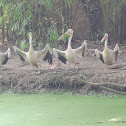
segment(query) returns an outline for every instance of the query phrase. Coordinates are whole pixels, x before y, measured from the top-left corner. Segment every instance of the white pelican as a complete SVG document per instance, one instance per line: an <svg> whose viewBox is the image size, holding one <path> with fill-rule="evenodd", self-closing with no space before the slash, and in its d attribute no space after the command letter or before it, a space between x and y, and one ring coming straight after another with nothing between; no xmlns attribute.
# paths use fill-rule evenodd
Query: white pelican
<svg viewBox="0 0 126 126"><path fill-rule="evenodd" d="M1 53L0 51L0 66L6 64L8 61L10 57L11 53L11 51L9 47L8 49L5 53Z"/></svg>
<svg viewBox="0 0 126 126"><path fill-rule="evenodd" d="M105 65L105 69L106 69L106 65L112 65L116 62L114 61L117 61L119 53L119 46L117 43L116 45L114 49L114 50L109 49L107 45L108 41L108 34L106 33L102 39L101 41L102 43L105 39L105 47L103 51L104 52L101 52L97 49L95 49L95 51L96 57L100 59Z"/></svg>
<svg viewBox="0 0 126 126"><path fill-rule="evenodd" d="M85 52L87 48L87 44L86 39L84 42L80 47L76 49L72 49L71 45L71 41L73 34L73 30L72 29L68 29L58 40L59 41L63 39L64 37L64 35L70 36L69 37L67 50L65 51L63 51L53 48L53 52L54 56L64 63L65 65L68 60L69 64L69 70L70 68L70 64L73 63L76 65L77 64L78 64L77 56L78 57L79 56L83 56L84 57Z"/></svg>
<svg viewBox="0 0 126 126"><path fill-rule="evenodd" d="M33 49L32 42L32 34L30 31L29 36L29 41L30 45L29 50L28 52L25 52L21 50L15 46L13 46L15 53L19 56L22 61L26 61L30 63L32 66L33 68L35 66L37 69L39 66L39 61L42 59L46 60L44 61L48 60L49 64L52 64L52 56L49 49L49 45L45 45L47 46L42 50L38 51L34 51Z"/></svg>

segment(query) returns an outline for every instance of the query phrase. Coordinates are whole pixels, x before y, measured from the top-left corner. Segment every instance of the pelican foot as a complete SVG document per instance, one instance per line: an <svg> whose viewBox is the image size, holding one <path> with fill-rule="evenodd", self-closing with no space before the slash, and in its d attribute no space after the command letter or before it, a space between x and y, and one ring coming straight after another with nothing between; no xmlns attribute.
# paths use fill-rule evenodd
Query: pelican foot
<svg viewBox="0 0 126 126"><path fill-rule="evenodd" d="M56 64L53 65L48 69L52 70L56 69L57 65L56 67Z"/></svg>
<svg viewBox="0 0 126 126"><path fill-rule="evenodd" d="M104 67L104 71L107 71L109 69L105 68Z"/></svg>
<svg viewBox="0 0 126 126"><path fill-rule="evenodd" d="M107 71L108 69L105 63L104 71Z"/></svg>

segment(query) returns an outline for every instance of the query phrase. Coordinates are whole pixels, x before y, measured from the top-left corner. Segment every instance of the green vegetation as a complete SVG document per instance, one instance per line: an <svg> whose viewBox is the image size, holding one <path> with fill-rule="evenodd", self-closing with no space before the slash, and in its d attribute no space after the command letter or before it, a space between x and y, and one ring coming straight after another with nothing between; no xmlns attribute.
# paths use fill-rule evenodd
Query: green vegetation
<svg viewBox="0 0 126 126"><path fill-rule="evenodd" d="M104 35L105 32L108 32L112 40L120 40L121 43L124 38L125 40L126 29L125 24L126 20L125 22L126 16L125 18L126 4L126 0L120 0L122 1L114 0L83 0L83 4L85 12L86 12L89 19L90 26L91 30L91 34L90 38L93 40L96 40L100 38Z"/></svg>
<svg viewBox="0 0 126 126"><path fill-rule="evenodd" d="M115 38L113 39L118 39L120 34L120 28L119 26L120 24L119 25L120 21L121 8L124 7L122 6L126 4L126 0L120 0L122 1L114 0L100 0L101 5L104 18L104 19L106 26L106 31L107 31Z"/></svg>
<svg viewBox="0 0 126 126"><path fill-rule="evenodd" d="M126 0L120 0L122 1L114 0L94 0L96 1L90 0L37 0L0 0L0 27L1 25L0 33L2 36L2 42L4 42L4 40L7 36L7 40L12 39L16 41L20 36L25 39L29 39L27 37L28 32L32 32L33 33L33 37L35 41L41 43L46 41L46 42L50 43L54 46L57 46L57 38L69 28L76 29L76 27L75 20L77 15L75 14L78 14L79 19L77 20L81 20L82 16L81 13L78 13L78 9L82 4L84 9L84 13L86 13L89 20L90 25L91 29L90 39L95 40L96 40L102 37L105 32L108 32L112 37L110 38L116 39L116 40L120 38L124 39L126 38L121 35L124 34L125 36L125 31L123 27L119 25L124 24L119 21L125 19L125 15L124 12L121 12L122 8L126 5ZM124 33L121 32L123 31Z"/></svg>
<svg viewBox="0 0 126 126"><path fill-rule="evenodd" d="M27 34L30 30L32 32L34 36L33 36L36 40L40 40L41 39L43 41L47 40L50 43L56 43L59 33L61 34L67 27L68 29L68 21L66 20L65 13L64 16L62 11L66 8L70 8L72 4L72 0L64 0L66 1L58 0L29 0L31 1L25 0L1 0L0 5L1 11L2 13L0 19L0 23L3 27L3 28L8 30L8 41L12 36L12 40L13 38L16 42L18 36L22 36L26 39L29 39L27 38ZM9 27L6 26L10 25L9 26ZM2 36L3 38L5 37L3 36Z"/></svg>
<svg viewBox="0 0 126 126"><path fill-rule="evenodd" d="M83 125L90 126L99 126L97 125L104 126L125 126L126 120L126 110L125 108L126 104L126 100L125 96L119 97L121 98L99 97L80 96L60 95L0 95L0 125L3 126L43 126L65 126L85 126ZM111 119L115 119L117 121L108 121Z"/></svg>

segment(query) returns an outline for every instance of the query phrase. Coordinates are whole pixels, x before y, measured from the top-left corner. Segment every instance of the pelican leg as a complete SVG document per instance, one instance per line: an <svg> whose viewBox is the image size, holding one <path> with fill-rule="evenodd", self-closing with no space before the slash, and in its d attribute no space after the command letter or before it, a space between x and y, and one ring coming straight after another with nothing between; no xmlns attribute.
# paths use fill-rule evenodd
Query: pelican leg
<svg viewBox="0 0 126 126"><path fill-rule="evenodd" d="M70 64L69 62L69 70L70 68L71 62Z"/></svg>
<svg viewBox="0 0 126 126"><path fill-rule="evenodd" d="M4 66L2 65L0 65L0 69L1 67L3 70Z"/></svg>
<svg viewBox="0 0 126 126"><path fill-rule="evenodd" d="M106 66L106 63L104 69L105 71L108 70Z"/></svg>
<svg viewBox="0 0 126 126"><path fill-rule="evenodd" d="M76 66L77 65L79 64L79 62L75 62L74 65L74 70ZM78 70L78 67L77 68Z"/></svg>
<svg viewBox="0 0 126 126"><path fill-rule="evenodd" d="M41 66L42 61L40 60L39 59L38 66L39 69L43 68L42 64Z"/></svg>
<svg viewBox="0 0 126 126"><path fill-rule="evenodd" d="M74 66L74 70L76 66L76 65L75 63Z"/></svg>
<svg viewBox="0 0 126 126"><path fill-rule="evenodd" d="M34 66L32 64L31 66L34 71Z"/></svg>
<svg viewBox="0 0 126 126"><path fill-rule="evenodd" d="M40 63L38 63L38 69L40 70L42 67Z"/></svg>
<svg viewBox="0 0 126 126"><path fill-rule="evenodd" d="M34 65L31 65L31 66L33 70L32 74L35 74L35 69Z"/></svg>
<svg viewBox="0 0 126 126"><path fill-rule="evenodd" d="M36 67L33 65L31 65L33 70L33 74L36 74Z"/></svg>
<svg viewBox="0 0 126 126"><path fill-rule="evenodd" d="M78 65L75 69L76 64L75 63L74 68L75 72L77 72L79 68L78 69Z"/></svg>
<svg viewBox="0 0 126 126"><path fill-rule="evenodd" d="M33 65L31 65L34 71L33 70L33 74L40 74L41 72L39 67L38 68L37 68ZM38 67L39 65L38 63Z"/></svg>
<svg viewBox="0 0 126 126"><path fill-rule="evenodd" d="M41 76L41 71L43 68L43 66L40 61L38 64L38 71L40 72L38 72Z"/></svg>
<svg viewBox="0 0 126 126"><path fill-rule="evenodd" d="M114 60L112 63L112 70L114 68L113 63L114 65Z"/></svg>

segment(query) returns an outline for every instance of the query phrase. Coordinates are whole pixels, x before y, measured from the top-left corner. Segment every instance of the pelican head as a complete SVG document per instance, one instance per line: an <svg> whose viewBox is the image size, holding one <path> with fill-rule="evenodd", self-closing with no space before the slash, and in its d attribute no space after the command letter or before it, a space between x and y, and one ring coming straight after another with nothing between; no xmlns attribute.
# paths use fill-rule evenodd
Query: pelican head
<svg viewBox="0 0 126 126"><path fill-rule="evenodd" d="M105 34L101 41L102 43L104 40L108 40L108 34L106 32Z"/></svg>
<svg viewBox="0 0 126 126"><path fill-rule="evenodd" d="M73 34L73 30L72 29L68 29L58 40L59 41L63 39L65 35L70 36L74 35Z"/></svg>

